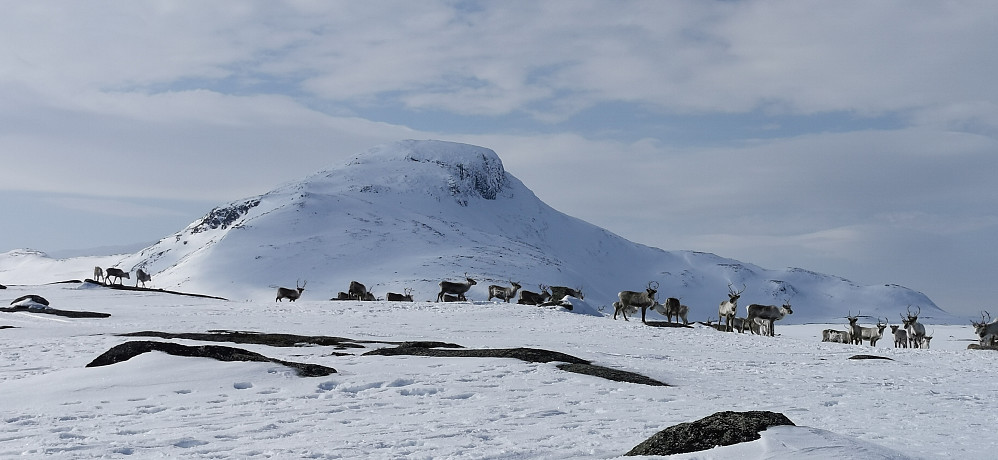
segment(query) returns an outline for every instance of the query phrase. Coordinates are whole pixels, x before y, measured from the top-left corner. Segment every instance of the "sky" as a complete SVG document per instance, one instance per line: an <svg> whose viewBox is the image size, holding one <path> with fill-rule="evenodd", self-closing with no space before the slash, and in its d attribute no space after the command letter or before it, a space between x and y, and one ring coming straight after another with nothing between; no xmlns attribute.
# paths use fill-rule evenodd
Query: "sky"
<svg viewBox="0 0 998 460"><path fill-rule="evenodd" d="M114 248L138 249L180 230L213 208L341 164L374 145L409 138L464 142L495 149L509 171L552 207L643 244L670 250L706 251L771 268L799 267L844 277L861 284L900 284L922 292L953 314L974 314L991 306L998 240L998 195L992 176L998 169L998 53L998 4L987 1L688 1L476 1L4 2L0 25L0 207L5 217L0 252L29 247L60 257Z"/></svg>

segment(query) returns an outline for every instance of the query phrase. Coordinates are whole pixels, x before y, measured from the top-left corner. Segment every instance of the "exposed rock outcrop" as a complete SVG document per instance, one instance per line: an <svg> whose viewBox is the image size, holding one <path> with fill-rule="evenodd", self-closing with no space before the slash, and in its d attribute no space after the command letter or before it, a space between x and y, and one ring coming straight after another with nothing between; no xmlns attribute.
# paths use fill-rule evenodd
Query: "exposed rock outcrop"
<svg viewBox="0 0 998 460"><path fill-rule="evenodd" d="M675 425L659 432L635 447L625 455L629 456L648 455L669 455L701 451L720 446L724 446L757 440L761 438L759 433L773 426L787 425L794 426L796 425L783 414L766 411L755 411L741 412L725 411L716 413L696 421Z"/></svg>

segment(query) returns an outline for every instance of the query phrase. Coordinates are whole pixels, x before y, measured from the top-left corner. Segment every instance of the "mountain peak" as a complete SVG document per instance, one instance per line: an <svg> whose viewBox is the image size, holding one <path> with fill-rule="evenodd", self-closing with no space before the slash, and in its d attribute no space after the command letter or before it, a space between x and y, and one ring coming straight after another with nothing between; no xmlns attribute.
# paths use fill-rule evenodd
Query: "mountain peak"
<svg viewBox="0 0 998 460"><path fill-rule="evenodd" d="M347 164L347 168L378 171L377 176L370 176L382 187L390 187L408 183L402 178L411 178L416 170L425 175L434 176L443 180L449 193L461 202L468 197L478 197L493 201L502 192L508 180L502 162L497 154L491 149L467 144L435 140L404 140L392 143L380 145L358 155Z"/></svg>

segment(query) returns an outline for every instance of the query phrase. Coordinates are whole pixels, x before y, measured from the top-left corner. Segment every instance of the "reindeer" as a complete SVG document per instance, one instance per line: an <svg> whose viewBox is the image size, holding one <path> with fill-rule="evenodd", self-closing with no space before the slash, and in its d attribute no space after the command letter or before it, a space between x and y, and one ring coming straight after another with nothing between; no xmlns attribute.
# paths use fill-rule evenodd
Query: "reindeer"
<svg viewBox="0 0 998 460"><path fill-rule="evenodd" d="M110 285L114 283L110 280L113 278L117 278L119 286L122 282L122 278L130 279L130 273L115 267L105 269L105 283Z"/></svg>
<svg viewBox="0 0 998 460"><path fill-rule="evenodd" d="M466 282L462 283L446 281L439 282L440 290L437 297L437 301L444 301L444 294L452 294L457 296L458 300L466 301L465 293L474 285L478 283L475 280L470 278L465 273Z"/></svg>
<svg viewBox="0 0 998 460"><path fill-rule="evenodd" d="M519 283L510 281L512 287L509 288L497 285L489 285L489 296L487 300L494 298L503 299L507 304L512 298L516 297L517 291L522 287Z"/></svg>
<svg viewBox="0 0 998 460"><path fill-rule="evenodd" d="M680 319L680 311L681 307L680 300L674 297L667 298L663 309L658 311L666 316L668 323L673 323L672 318L675 317L676 319L676 323L678 323ZM659 305L656 301L656 305Z"/></svg>
<svg viewBox="0 0 998 460"><path fill-rule="evenodd" d="M688 317L689 307L684 304L680 304L678 308L675 313L677 317L677 324L680 318L685 326L689 324Z"/></svg>
<svg viewBox="0 0 998 460"><path fill-rule="evenodd" d="M368 293L367 289L365 285L356 281L351 281L347 292L350 296L351 300L358 300L362 301L366 299Z"/></svg>
<svg viewBox="0 0 998 460"><path fill-rule="evenodd" d="M883 323L878 317L877 324L875 327L861 327L861 337L860 344L862 340L869 340L871 346L876 346L877 341L881 339L884 331L888 325L886 318Z"/></svg>
<svg viewBox="0 0 998 460"><path fill-rule="evenodd" d="M616 319L618 312L623 314L624 321L628 321L626 314L626 310L631 307L636 307L641 309L642 323L646 323L646 312L647 308L652 306L655 302L654 298L660 284L652 280L648 284L644 292L628 291L622 291L617 294L620 302L619 308L615 308L613 319Z"/></svg>
<svg viewBox="0 0 998 460"><path fill-rule="evenodd" d="M822 342L845 343L851 342L851 334L849 334L845 331L832 329L825 329L822 333Z"/></svg>
<svg viewBox="0 0 998 460"><path fill-rule="evenodd" d="M563 299L568 296L574 297L580 299L580 300L584 299L581 287L575 289L563 286L551 286L550 288L552 301L559 301Z"/></svg>
<svg viewBox="0 0 998 460"><path fill-rule="evenodd" d="M729 323L732 329L732 332L736 331L743 332L743 325L748 325L751 329L752 325L749 323L746 318L742 317L733 317ZM724 331L727 331L727 327L725 327ZM755 330L757 331L757 327Z"/></svg>
<svg viewBox="0 0 998 460"><path fill-rule="evenodd" d="M901 325L890 325L894 339L895 348L908 348L908 341L907 332L905 329L901 329Z"/></svg>
<svg viewBox="0 0 998 460"><path fill-rule="evenodd" d="M296 301L301 295L304 290L307 280L299 287L296 279L296 290L282 287L277 288L277 294L276 301L282 301L283 298L288 298L290 302Z"/></svg>
<svg viewBox="0 0 998 460"><path fill-rule="evenodd" d="M998 336L998 319L992 320L988 311L984 311L982 314L982 321L978 322L972 321L976 333L979 337L979 346L989 347L993 346ZM987 318L984 317L986 313Z"/></svg>
<svg viewBox="0 0 998 460"><path fill-rule="evenodd" d="M925 330L924 325L920 324L917 320L920 313L920 306L918 307L918 311L913 315L910 313L910 304L907 308L907 317L903 316L901 317L904 326L907 331L909 343L912 348L920 348L923 339L925 335Z"/></svg>
<svg viewBox="0 0 998 460"><path fill-rule="evenodd" d="M852 316L850 311L846 318L849 323L848 329L851 335L851 344L859 345L862 344L862 327L857 324L858 319L861 313L861 310L856 316Z"/></svg>
<svg viewBox="0 0 998 460"><path fill-rule="evenodd" d="M525 290L521 290L519 296L518 304L527 305L539 305L544 303L551 298L551 294L548 291L549 287L542 284L538 284L540 293Z"/></svg>
<svg viewBox="0 0 998 460"><path fill-rule="evenodd" d="M734 290L731 283L728 283L729 294L728 292L729 300L721 302L719 308L719 325L723 318L726 324L726 330L730 332L734 330L733 321L737 312L737 302L746 287L743 283L743 289L739 291Z"/></svg>
<svg viewBox="0 0 998 460"><path fill-rule="evenodd" d="M929 349L930 347L930 342L933 337L929 335L925 335L922 339L922 346L923 344L925 349Z"/></svg>
<svg viewBox="0 0 998 460"><path fill-rule="evenodd" d="M747 307L748 315L746 319L742 324L742 328L741 332L743 332L747 322L755 321L758 318L765 320L765 324L767 329L767 335L771 336L775 336L774 325L775 321L781 319L785 316L793 313L789 299L787 299L781 307L770 305L751 304Z"/></svg>
<svg viewBox="0 0 998 460"><path fill-rule="evenodd" d="M135 286L137 287L140 282L142 283L142 287L145 287L145 283L151 280L151 275L141 268L136 270L136 282Z"/></svg>
<svg viewBox="0 0 998 460"><path fill-rule="evenodd" d="M104 271L100 266L96 266L94 268L93 280L96 282L104 283Z"/></svg>
<svg viewBox="0 0 998 460"><path fill-rule="evenodd" d="M387 301L396 301L413 302L412 292L412 288L404 288L404 294L400 294L392 292L388 292L386 295Z"/></svg>

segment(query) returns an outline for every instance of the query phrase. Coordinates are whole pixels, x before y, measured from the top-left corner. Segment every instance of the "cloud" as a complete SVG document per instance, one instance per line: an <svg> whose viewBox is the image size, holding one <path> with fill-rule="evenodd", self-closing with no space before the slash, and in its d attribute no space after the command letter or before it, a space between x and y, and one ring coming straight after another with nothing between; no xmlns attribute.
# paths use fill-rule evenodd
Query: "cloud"
<svg viewBox="0 0 998 460"><path fill-rule="evenodd" d="M0 21L9 38L0 80L21 82L49 94L71 99L80 91L152 92L196 86L233 92L261 90L262 81L280 81L298 95L350 105L386 104L414 110L444 110L468 114L493 115L518 112L558 121L576 111L612 100L638 103L667 112L746 112L758 109L804 113L844 111L867 115L895 111L952 111L951 103L996 99L989 78L997 65L987 44L998 38L998 32L991 25L998 9L987 2L968 5L900 2L842 2L817 8L809 3L687 1L683 2L558 2L502 4L483 3L472 9L448 2L379 2L371 4L332 3L320 6L297 3L156 4L16 5Z"/></svg>

